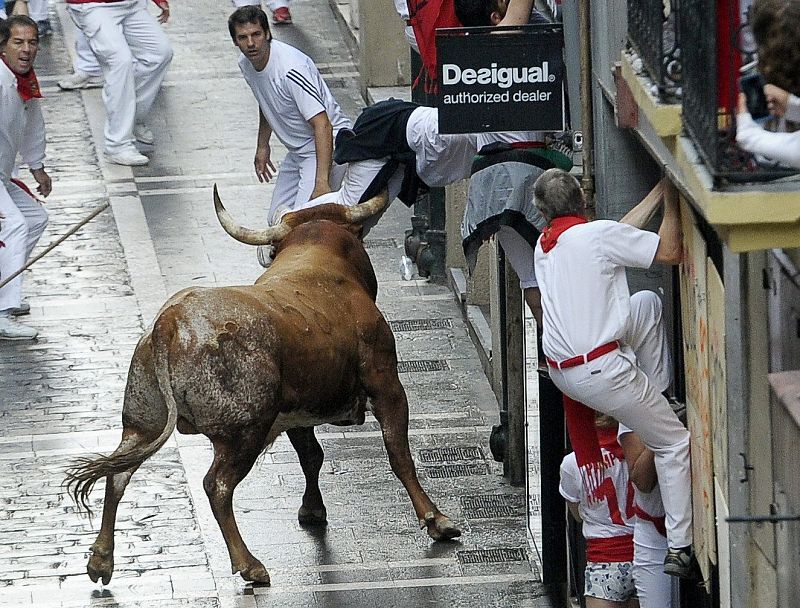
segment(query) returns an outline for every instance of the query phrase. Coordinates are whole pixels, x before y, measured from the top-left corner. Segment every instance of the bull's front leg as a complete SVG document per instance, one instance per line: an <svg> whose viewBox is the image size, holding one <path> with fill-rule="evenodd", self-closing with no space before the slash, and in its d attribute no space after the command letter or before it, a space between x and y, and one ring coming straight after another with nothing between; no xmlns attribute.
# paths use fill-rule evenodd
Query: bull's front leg
<svg viewBox="0 0 800 608"><path fill-rule="evenodd" d="M394 378L384 378L380 386L380 393L371 400L373 412L381 427L383 437L392 470L404 486L411 500L421 527L435 540L450 540L461 535L461 531L455 526L447 516L441 513L426 493L419 482L408 442L408 426L409 422L407 396L395 373Z"/></svg>
<svg viewBox="0 0 800 608"><path fill-rule="evenodd" d="M324 453L314 433L313 427L289 429L287 434L298 456L306 481L306 487L301 506L298 512L298 522L303 525L327 525L327 514L319 486L319 474L323 463Z"/></svg>

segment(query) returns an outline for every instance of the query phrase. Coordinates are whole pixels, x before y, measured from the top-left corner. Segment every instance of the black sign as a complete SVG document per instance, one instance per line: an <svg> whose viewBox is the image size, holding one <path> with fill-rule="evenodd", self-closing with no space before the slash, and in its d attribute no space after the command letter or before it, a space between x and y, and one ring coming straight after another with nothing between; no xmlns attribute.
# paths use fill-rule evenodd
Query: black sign
<svg viewBox="0 0 800 608"><path fill-rule="evenodd" d="M440 132L445 134L502 131L559 131L565 129L563 89L564 70L563 63L563 30L560 24L503 28L457 28L436 30L439 90L437 102Z"/></svg>

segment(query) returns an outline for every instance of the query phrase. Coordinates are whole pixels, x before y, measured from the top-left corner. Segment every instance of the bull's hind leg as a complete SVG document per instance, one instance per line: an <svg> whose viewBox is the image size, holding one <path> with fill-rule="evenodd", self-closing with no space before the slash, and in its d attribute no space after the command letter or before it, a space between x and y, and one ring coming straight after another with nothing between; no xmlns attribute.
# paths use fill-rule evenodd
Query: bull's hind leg
<svg viewBox="0 0 800 608"><path fill-rule="evenodd" d="M87 573L93 582L100 580L105 586L110 582L114 567L114 533L117 510L126 488L134 472L138 469L138 464L123 473L106 476L106 483L101 528L97 538L91 549L92 554L87 565ZM123 432L121 443L114 454L129 450L137 444L146 444L150 439L126 428Z"/></svg>
<svg viewBox="0 0 800 608"><path fill-rule="evenodd" d="M264 565L252 555L242 539L235 520L232 503L234 490L251 469L262 449L261 439L266 436L262 428L257 431L249 430L232 440L212 439L214 450L214 460L203 482L204 488L209 499L212 511L219 525L228 549L233 573L239 572L244 580L268 584L271 580Z"/></svg>
<svg viewBox="0 0 800 608"><path fill-rule="evenodd" d="M301 507L298 512L299 523L305 525L325 525L327 521L327 514L319 486L319 474L323 463L324 453L314 433L313 427L290 429L287 434L298 456L306 481L306 487Z"/></svg>

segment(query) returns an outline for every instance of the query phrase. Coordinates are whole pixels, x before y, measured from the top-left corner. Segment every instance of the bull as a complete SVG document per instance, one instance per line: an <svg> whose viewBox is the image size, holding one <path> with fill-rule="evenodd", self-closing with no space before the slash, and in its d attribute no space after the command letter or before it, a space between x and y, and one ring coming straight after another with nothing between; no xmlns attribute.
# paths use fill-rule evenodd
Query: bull
<svg viewBox="0 0 800 608"><path fill-rule="evenodd" d="M180 433L207 435L213 446L214 460L202 483L227 546L233 574L239 572L244 580L269 584L270 577L264 565L250 553L238 530L233 509L233 491L251 469L257 458L284 431L298 455L307 484L297 516L302 525L324 525L328 518L318 482L324 454L312 428L318 424L362 424L369 408L379 423L392 470L405 487L422 528L435 540L455 539L461 532L440 512L419 484L408 443L408 402L397 372L397 355L392 331L376 305L377 282L372 265L359 237L362 223L387 205L386 193L353 207L329 204L289 213L276 225L258 231L237 226L222 204L215 185L214 200L218 218L228 234L247 244L276 246L272 266L251 286L185 289L172 296L160 310L150 331L138 341L129 369L122 414L123 431L120 444L112 455L79 459L67 473L66 486L77 504L91 513L88 497L96 481L106 478L101 528L86 568L91 581L109 584L114 568L114 529L117 508L128 482L138 467L164 445L176 427Z"/></svg>

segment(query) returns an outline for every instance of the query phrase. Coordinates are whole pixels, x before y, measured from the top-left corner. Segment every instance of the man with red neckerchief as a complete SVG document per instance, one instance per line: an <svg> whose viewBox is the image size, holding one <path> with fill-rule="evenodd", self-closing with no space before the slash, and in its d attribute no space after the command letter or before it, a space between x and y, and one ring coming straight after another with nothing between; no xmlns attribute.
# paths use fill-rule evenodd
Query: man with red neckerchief
<svg viewBox="0 0 800 608"><path fill-rule="evenodd" d="M663 492L669 550L664 564L665 573L689 578L692 574L692 521L689 434L662 393L670 383L670 364L660 299L653 292L643 291L630 295L625 272L626 267L648 268L655 262L676 266L682 259L682 240L677 192L667 179L661 181L639 206L619 222L607 220L588 221L584 216L584 198L577 180L564 170L550 169L537 178L534 188L535 204L548 223L537 243L534 255L543 308L543 347L553 383L570 399L614 418L638 434L655 456L655 464ZM663 199L664 215L658 234L634 227L644 225Z"/></svg>
<svg viewBox="0 0 800 608"><path fill-rule="evenodd" d="M0 279L12 274L24 265L47 224L48 216L42 205L23 185L11 178L18 153L28 166L42 196L48 196L52 188L51 180L44 168L45 146L45 128L39 100L41 96L33 67L38 48L38 30L35 22L26 16L16 15L0 23L0 119L0 217L0 240L6 245L0 248ZM19 323L14 317L29 311L29 306L23 304L21 298L22 276L20 275L0 290L0 340L23 340L35 338L38 332L35 328Z"/></svg>

